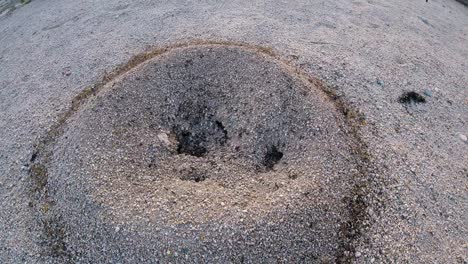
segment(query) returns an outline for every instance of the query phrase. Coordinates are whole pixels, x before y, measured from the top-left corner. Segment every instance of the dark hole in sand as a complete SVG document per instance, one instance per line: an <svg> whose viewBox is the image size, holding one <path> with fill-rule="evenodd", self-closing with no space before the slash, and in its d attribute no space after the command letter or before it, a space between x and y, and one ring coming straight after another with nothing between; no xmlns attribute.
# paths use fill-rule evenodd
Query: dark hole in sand
<svg viewBox="0 0 468 264"><path fill-rule="evenodd" d="M275 165L282 159L283 155L283 153L279 151L275 145L273 145L269 147L268 148L263 161L263 164L267 170L272 170Z"/></svg>
<svg viewBox="0 0 468 264"><path fill-rule="evenodd" d="M201 145L205 144L206 138L204 134L197 134L187 131L181 131L177 133L176 132L178 142L177 153L180 154L185 154L198 157L202 157L207 151L207 149Z"/></svg>
<svg viewBox="0 0 468 264"><path fill-rule="evenodd" d="M420 94L413 91L409 92L406 92L399 97L399 101L401 104L410 105L424 103L426 103L426 99L421 95Z"/></svg>
<svg viewBox="0 0 468 264"><path fill-rule="evenodd" d="M177 151L178 154L184 154L202 158L208 151L209 146L223 146L226 142L228 138L228 133L221 121L215 120L213 111L203 103L196 101L183 102L178 110L178 125L174 126L173 130L176 136L178 142Z"/></svg>

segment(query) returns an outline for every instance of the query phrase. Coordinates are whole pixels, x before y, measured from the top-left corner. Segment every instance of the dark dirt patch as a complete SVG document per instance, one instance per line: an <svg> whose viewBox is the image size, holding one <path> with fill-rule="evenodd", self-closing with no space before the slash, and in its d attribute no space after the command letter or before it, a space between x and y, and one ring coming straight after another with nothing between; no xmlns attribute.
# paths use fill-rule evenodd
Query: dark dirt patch
<svg viewBox="0 0 468 264"><path fill-rule="evenodd" d="M408 106L409 105L413 105L417 104L426 103L426 101L425 97L424 97L418 93L413 91L409 92L406 92L400 96L398 100L400 103Z"/></svg>
<svg viewBox="0 0 468 264"><path fill-rule="evenodd" d="M47 170L45 166L41 164L33 164L30 169L30 173L32 181L33 186L33 190L34 192L43 190L47 184L48 178L48 174Z"/></svg>
<svg viewBox="0 0 468 264"><path fill-rule="evenodd" d="M44 242L44 246L47 250L46 254L51 257L63 259L70 259L71 256L69 251L65 242L66 238L66 231L60 219L53 217L48 217L43 220L43 229L44 227L43 233L45 237L43 240Z"/></svg>

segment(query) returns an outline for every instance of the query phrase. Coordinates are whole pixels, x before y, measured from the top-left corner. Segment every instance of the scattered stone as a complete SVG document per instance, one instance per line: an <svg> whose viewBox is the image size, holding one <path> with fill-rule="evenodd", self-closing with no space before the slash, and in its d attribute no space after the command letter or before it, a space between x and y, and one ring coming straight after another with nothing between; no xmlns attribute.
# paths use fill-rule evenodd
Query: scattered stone
<svg viewBox="0 0 468 264"><path fill-rule="evenodd" d="M430 90L426 90L423 92L425 96L426 95L428 97L432 97L433 95L433 94Z"/></svg>
<svg viewBox="0 0 468 264"><path fill-rule="evenodd" d="M71 67L65 67L62 72L62 75L67 76L67 77L71 75Z"/></svg>
<svg viewBox="0 0 468 264"><path fill-rule="evenodd" d="M171 145L171 141L169 139L168 135L165 133L161 133L157 135L158 139L161 141L167 146Z"/></svg>
<svg viewBox="0 0 468 264"><path fill-rule="evenodd" d="M376 81L378 85L382 86L383 88L384 85L384 81L383 81L379 79L376 80L378 81Z"/></svg>
<svg viewBox="0 0 468 264"><path fill-rule="evenodd" d="M420 16L417 17L425 24L429 26L432 26L427 19L424 18Z"/></svg>
<svg viewBox="0 0 468 264"><path fill-rule="evenodd" d="M355 256L357 258L361 257L362 254L360 253L362 252L356 251Z"/></svg>
<svg viewBox="0 0 468 264"><path fill-rule="evenodd" d="M459 137L463 142L467 142L468 139L466 135L460 133L459 136Z"/></svg>

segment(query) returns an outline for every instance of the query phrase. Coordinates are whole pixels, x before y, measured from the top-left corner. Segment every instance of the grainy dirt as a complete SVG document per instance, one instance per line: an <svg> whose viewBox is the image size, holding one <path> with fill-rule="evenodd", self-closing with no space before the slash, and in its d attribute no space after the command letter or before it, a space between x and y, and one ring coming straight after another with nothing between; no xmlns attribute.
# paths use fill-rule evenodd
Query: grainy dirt
<svg viewBox="0 0 468 264"><path fill-rule="evenodd" d="M341 260L363 263L465 263L467 254L467 125L468 9L457 1L378 0L368 1L198 1L157 2L153 1L35 1L0 16L0 263L35 263L89 260L93 262L155 262L149 256L161 255L161 262L225 262L300 261L299 256L310 262ZM335 133L347 134L317 148L348 152L342 141L353 142L357 161L346 161L344 168L355 163L361 178L328 167L332 176L342 173L345 181L335 183L338 191L326 190L320 195L312 193L318 204L309 203L303 198L292 204L295 184L301 182L313 189L326 178L321 172L302 179L303 172L286 176L287 171L314 165L303 158L300 165L288 162L291 157L300 157L300 151L287 149L293 140L274 134L262 133L289 143L284 146L268 141L242 141L243 156L231 160L233 142L231 138L235 122L219 111L213 96L199 91L191 97L196 100L181 107L180 115L172 121L173 127L141 129L151 120L144 111L134 130L120 131L112 136L124 151L119 161L113 153L99 152L98 146L114 151L103 136L112 129L102 121L113 116L110 109L99 109L98 101L110 107L116 103L106 91L124 91L104 85L133 75L135 66L175 47L187 47L186 43L210 44L242 43L247 50L263 53L257 60L279 63L287 76L304 75L306 85L325 92L331 100L321 113L337 115L336 123L327 118L315 123L340 127ZM262 194L248 200L259 206L239 212L229 201L224 202L226 210L177 197L179 203L205 209L206 215L195 214L194 225L173 222L176 214L184 211L174 205L132 200L133 194L146 198L152 184L138 187L135 182L166 179L180 183L171 188L186 191L218 182L228 182L233 171L243 172L231 184L244 184L240 189ZM85 163L79 158L106 158L127 168L133 163L124 157L139 157L137 167L152 173L137 172L134 180L128 170L112 173L113 177L96 168L106 168L105 163ZM138 135L155 145L167 144L165 160L152 159L163 151L136 145L125 146L123 135L136 135L128 142L137 142ZM158 215L173 217L156 224L145 208L173 208ZM293 94L262 97L268 109ZM78 153L63 144L74 143L73 138L91 139L93 145L80 144ZM259 190L258 185L245 183L246 174L256 180L269 175L266 187ZM280 117L273 115L258 120L273 120L274 127L285 120L294 125L292 114ZM121 193L111 191L110 183L117 184L127 196L120 196L121 202L111 201ZM224 98L226 105L243 109L234 99ZM198 165L202 170L176 166L177 162ZM344 160L325 151L319 158ZM296 99L315 104L311 94ZM279 201L278 190L288 199L274 204L263 201ZM126 121L124 113L132 114L131 110L121 109L119 120ZM275 179L284 179L285 184L274 188ZM64 170L68 166L72 173L82 169L76 178ZM159 102L156 98L143 98L139 102ZM282 76L273 76L279 83L288 84ZM296 110L307 104L299 103L287 108ZM304 81L293 80L296 91ZM304 111L304 115L315 116L314 111ZM181 169L169 175L165 170ZM221 197L220 192L213 192L212 197ZM129 99L126 104L141 105ZM168 93L165 98L178 98ZM139 156L131 151L148 154ZM189 214L179 218L186 221ZM72 138L64 139L67 132ZM259 147L257 152L247 151ZM227 193L230 198L239 196Z"/></svg>
<svg viewBox="0 0 468 264"><path fill-rule="evenodd" d="M325 92L288 66L256 47L225 43L173 48L131 69L86 97L61 125L49 134L50 138L38 146L35 166L43 169L31 171L32 179L47 179L47 184L34 180L31 186L38 216L44 227L43 257L62 260L92 261L96 259L115 261L123 257L117 254L123 239L140 239L141 231L146 233L145 244L151 247L134 246L126 249L126 254L141 254L150 259L181 260L198 256L205 260L239 261L239 251L245 261L265 260L302 261L346 261L345 251L353 249L349 239L349 232L359 232L356 208L348 202L359 187L358 180L367 177L368 171L361 168L366 165L359 153L364 152L348 126L341 108ZM158 249L165 247L165 242L183 248L185 252L175 251L178 258ZM244 236L255 249L244 249L232 236ZM211 252L199 251L203 243L212 243L218 250ZM107 228L118 230L99 237L88 236ZM301 219L287 229L278 226L294 220L291 215ZM169 230L175 233L174 238L163 235ZM207 232L215 235L199 240ZM291 242L294 246L283 247Z"/></svg>

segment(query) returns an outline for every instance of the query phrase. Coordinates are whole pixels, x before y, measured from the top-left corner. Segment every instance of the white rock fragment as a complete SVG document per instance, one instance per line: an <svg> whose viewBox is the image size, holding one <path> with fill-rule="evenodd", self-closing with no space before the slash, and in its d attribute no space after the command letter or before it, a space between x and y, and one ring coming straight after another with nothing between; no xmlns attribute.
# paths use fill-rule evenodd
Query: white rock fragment
<svg viewBox="0 0 468 264"><path fill-rule="evenodd" d="M167 134L165 133L159 133L157 136L159 140L165 144L167 146L171 145L171 143Z"/></svg>
<svg viewBox="0 0 468 264"><path fill-rule="evenodd" d="M458 135L460 139L464 142L467 142L468 139L466 135L459 133L459 135Z"/></svg>

